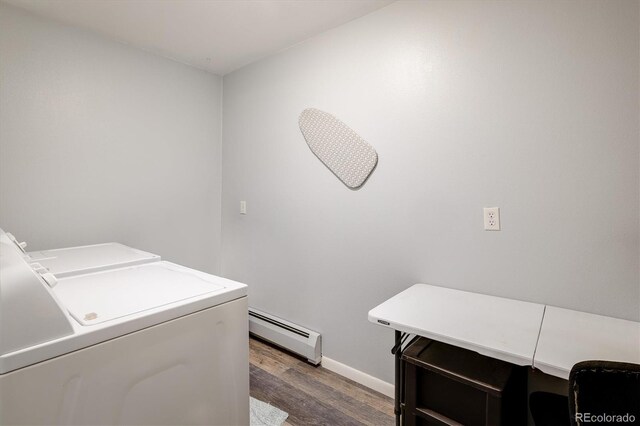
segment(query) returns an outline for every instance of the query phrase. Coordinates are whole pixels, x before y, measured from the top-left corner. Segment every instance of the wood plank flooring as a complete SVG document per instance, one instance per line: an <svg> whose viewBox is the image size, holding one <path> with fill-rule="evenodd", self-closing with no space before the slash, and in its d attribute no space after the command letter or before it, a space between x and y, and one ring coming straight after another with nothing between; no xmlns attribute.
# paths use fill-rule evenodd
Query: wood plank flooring
<svg viewBox="0 0 640 426"><path fill-rule="evenodd" d="M341 426L346 425L363 425L382 426L395 424L392 399L321 367L315 367L300 359L266 343L251 337L250 342L250 396L275 406L289 413L287 424L292 426L313 425Z"/></svg>

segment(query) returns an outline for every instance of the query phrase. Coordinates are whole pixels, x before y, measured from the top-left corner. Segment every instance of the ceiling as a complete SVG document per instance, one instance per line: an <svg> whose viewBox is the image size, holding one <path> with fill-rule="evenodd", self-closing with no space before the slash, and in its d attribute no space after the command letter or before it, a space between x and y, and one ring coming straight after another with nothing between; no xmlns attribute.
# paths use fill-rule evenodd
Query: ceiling
<svg viewBox="0 0 640 426"><path fill-rule="evenodd" d="M4 2L65 23L84 28L145 50L221 75L225 74L259 59L282 50L332 28L364 15L390 3L394 0L134 0L120 1L98 0L1 0Z"/></svg>

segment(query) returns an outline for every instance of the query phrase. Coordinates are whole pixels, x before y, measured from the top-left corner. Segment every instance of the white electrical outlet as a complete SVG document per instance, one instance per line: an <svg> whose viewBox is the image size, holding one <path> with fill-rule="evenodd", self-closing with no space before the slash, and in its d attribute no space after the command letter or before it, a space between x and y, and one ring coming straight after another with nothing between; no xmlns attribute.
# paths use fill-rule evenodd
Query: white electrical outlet
<svg viewBox="0 0 640 426"><path fill-rule="evenodd" d="M247 210L246 201L240 201L240 214L244 214L245 215L247 214Z"/></svg>
<svg viewBox="0 0 640 426"><path fill-rule="evenodd" d="M500 212L498 207L493 207L491 208L484 208L484 229L492 231L500 231Z"/></svg>

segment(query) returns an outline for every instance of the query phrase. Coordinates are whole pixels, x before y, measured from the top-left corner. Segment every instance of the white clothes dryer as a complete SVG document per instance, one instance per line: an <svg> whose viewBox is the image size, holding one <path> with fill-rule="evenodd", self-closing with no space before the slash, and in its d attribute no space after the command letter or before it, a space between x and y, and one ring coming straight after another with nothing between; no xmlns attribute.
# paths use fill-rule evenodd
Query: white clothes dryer
<svg viewBox="0 0 640 426"><path fill-rule="evenodd" d="M163 261L159 261L86 271L79 275L54 275L44 269L34 268L17 245L0 229L0 424L23 425L105 425L160 424L243 425L249 423L248 327L246 285ZM103 266L110 263L111 259L104 259Z"/></svg>
<svg viewBox="0 0 640 426"><path fill-rule="evenodd" d="M160 261L161 256L140 250L115 242L91 245L26 252L27 243L18 241L11 233L7 232L6 235L23 253L28 263L38 263L33 266L37 269L42 268L53 274L56 278L60 278L119 267L129 266Z"/></svg>

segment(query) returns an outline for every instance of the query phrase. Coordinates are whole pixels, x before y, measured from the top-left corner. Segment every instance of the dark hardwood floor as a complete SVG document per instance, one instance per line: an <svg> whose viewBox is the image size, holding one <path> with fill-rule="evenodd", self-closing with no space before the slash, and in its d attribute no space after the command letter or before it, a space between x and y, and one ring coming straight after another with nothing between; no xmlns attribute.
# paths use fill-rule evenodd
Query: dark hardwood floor
<svg viewBox="0 0 640 426"><path fill-rule="evenodd" d="M305 425L370 425L377 426L394 425L393 408L393 400L381 394L323 368L313 366L304 361L262 341L250 338L250 396L275 406L289 413L287 424L292 426Z"/></svg>

